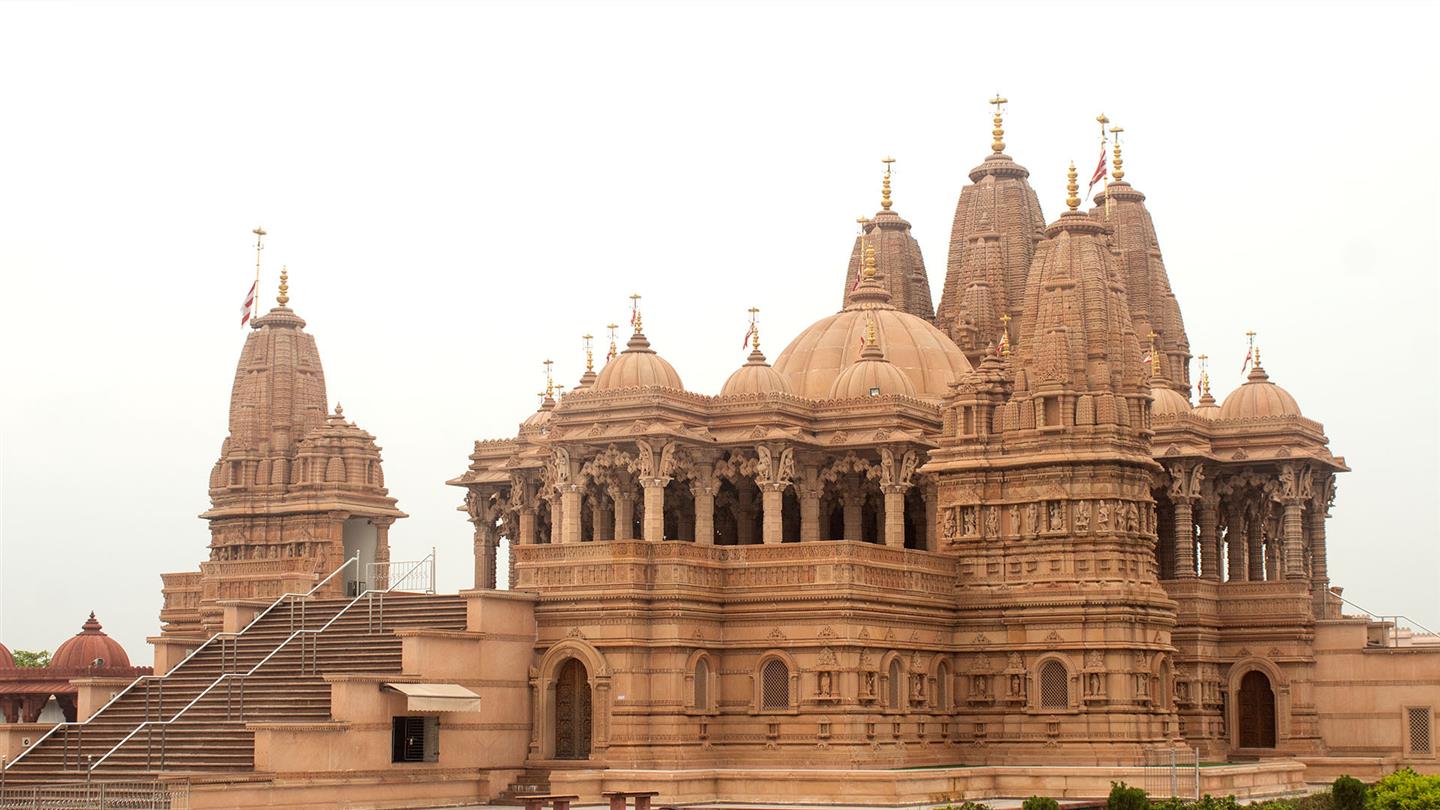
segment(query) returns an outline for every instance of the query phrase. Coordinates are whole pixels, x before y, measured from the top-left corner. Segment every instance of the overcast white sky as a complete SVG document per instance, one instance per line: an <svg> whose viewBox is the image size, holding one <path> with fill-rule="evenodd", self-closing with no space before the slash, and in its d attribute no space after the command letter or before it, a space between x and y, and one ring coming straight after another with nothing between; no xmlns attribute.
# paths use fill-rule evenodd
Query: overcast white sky
<svg viewBox="0 0 1440 810"><path fill-rule="evenodd" d="M1096 152L1094 115L1102 111L1127 129L1126 178L1146 193L1195 353L1210 353L1217 397L1238 385L1247 329L1256 329L1271 377L1291 391L1355 470L1342 478L1329 534L1330 574L1347 596L1377 612L1405 613L1440 631L1440 521L1437 438L1437 75L1434 14L1421 4L729 4L0 4L0 234L3 463L0 640L12 648L55 648L93 611L141 664L159 624L160 572L193 569L206 554L207 477L226 432L228 395L243 336L236 310L253 272L252 227L268 228L264 288L268 304L281 262L290 266L293 305L318 339L332 399L381 442L390 490L410 516L391 532L399 560L439 547L442 587L469 587L471 533L445 480L463 471L473 438L507 436L534 407L546 356L569 385L582 369L579 335L624 318L630 292L643 293L647 333L692 389L711 394L745 357L739 345L748 306L761 307L763 345L772 358L803 326L837 309L857 215L877 208L881 156L894 154L896 209L914 224L938 298L956 195L989 146L989 96L1008 95L1007 151L1030 169L1048 219L1060 212L1067 161L1088 168Z"/></svg>

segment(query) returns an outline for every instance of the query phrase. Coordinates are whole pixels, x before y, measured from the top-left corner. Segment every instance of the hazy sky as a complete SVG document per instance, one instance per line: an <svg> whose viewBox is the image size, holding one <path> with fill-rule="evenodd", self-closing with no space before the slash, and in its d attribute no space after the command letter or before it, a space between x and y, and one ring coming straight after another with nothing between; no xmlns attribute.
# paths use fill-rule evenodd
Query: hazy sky
<svg viewBox="0 0 1440 810"><path fill-rule="evenodd" d="M317 337L333 401L383 445L388 486L410 516L391 531L397 560L439 548L442 588L471 585L471 531L446 480L464 470L474 438L509 436L535 406L546 356L568 386L583 370L579 336L625 316L629 293L642 292L647 334L692 390L712 394L746 355L739 347L748 306L761 307L763 347L772 358L805 325L838 308L857 215L877 209L882 155L895 155L895 208L914 225L938 300L955 202L967 172L989 152L989 96L1008 95L1007 151L1029 169L1049 220L1061 210L1066 162L1088 169L1096 154L1096 113L1126 127L1126 178L1147 195L1194 352L1211 354L1217 397L1239 384L1247 328L1258 331L1266 368L1325 429L1355 471L1342 477L1329 535L1330 576L1357 603L1440 628L1440 450L1437 446L1437 195L1437 61L1433 13L1420 4L821 4L138 4L0 3L0 261L6 314L0 320L3 447L0 640L12 648L52 648L75 632L91 609L141 664L151 659L143 638L157 633L161 571L193 570L206 554L207 477L225 436L231 382L243 339L237 308L253 274L252 227L269 229L263 289L269 304L281 262L290 266L292 303Z"/></svg>

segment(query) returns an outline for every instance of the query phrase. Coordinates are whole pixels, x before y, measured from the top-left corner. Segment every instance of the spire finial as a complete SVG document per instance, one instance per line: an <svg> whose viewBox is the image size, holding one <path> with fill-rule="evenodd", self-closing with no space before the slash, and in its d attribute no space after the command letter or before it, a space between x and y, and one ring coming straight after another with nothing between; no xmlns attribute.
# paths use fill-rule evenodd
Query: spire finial
<svg viewBox="0 0 1440 810"><path fill-rule="evenodd" d="M1249 344L1249 361L1258 367L1259 364L1259 354L1255 339L1257 333L1252 330L1246 332Z"/></svg>
<svg viewBox="0 0 1440 810"><path fill-rule="evenodd" d="M752 349L758 351L759 346L758 313L760 309L752 306L748 311L750 315L750 334Z"/></svg>
<svg viewBox="0 0 1440 810"><path fill-rule="evenodd" d="M617 355L617 334L618 324L613 322L607 325L609 340L609 349L606 358L607 363Z"/></svg>
<svg viewBox="0 0 1440 810"><path fill-rule="evenodd" d="M867 315L866 342L867 346L875 346L877 342L877 336L875 322L873 316Z"/></svg>
<svg viewBox="0 0 1440 810"><path fill-rule="evenodd" d="M289 300L288 293L288 267L282 265L282 270L280 276L277 299L278 304L283 307L287 305Z"/></svg>
<svg viewBox="0 0 1440 810"><path fill-rule="evenodd" d="M586 372L593 372L593 334L587 333L582 336L583 345L585 353L586 363Z"/></svg>
<svg viewBox="0 0 1440 810"><path fill-rule="evenodd" d="M547 358L543 363L545 370L546 381L545 396L546 399L553 399L555 388L552 371L553 365L553 360Z"/></svg>
<svg viewBox="0 0 1440 810"><path fill-rule="evenodd" d="M261 253L263 249L263 238L267 233L262 227L258 226L251 232L257 236L255 245L256 255L255 289L252 298L257 300L260 293L259 287L261 262Z"/></svg>
<svg viewBox="0 0 1440 810"><path fill-rule="evenodd" d="M631 323L635 334L639 334L643 332L642 318L639 305L641 294L634 293L629 296L632 301L632 308Z"/></svg>
<svg viewBox="0 0 1440 810"><path fill-rule="evenodd" d="M1159 376L1160 372L1160 360L1156 342L1159 335L1153 330L1148 335L1150 352L1149 357L1152 376Z"/></svg>
<svg viewBox="0 0 1440 810"><path fill-rule="evenodd" d="M999 316L1002 323L1002 336L999 344L998 351L1002 356L1008 357L1010 354L1010 340L1008 330L1008 325L1012 318L1007 311Z"/></svg>
<svg viewBox="0 0 1440 810"><path fill-rule="evenodd" d="M1123 127L1116 126L1109 129L1109 132L1114 136L1113 159L1112 163L1113 167L1112 176L1115 181L1122 181L1124 176L1123 161L1121 154L1121 135L1124 131Z"/></svg>
<svg viewBox="0 0 1440 810"><path fill-rule="evenodd" d="M891 186L892 164L896 161L892 156L887 156L881 160L885 165L885 169L882 184L882 199L881 204L883 210L889 211L892 205L891 196Z"/></svg>
<svg viewBox="0 0 1440 810"><path fill-rule="evenodd" d="M1068 196L1066 202L1070 211L1077 211L1080 203L1078 195L1078 184L1076 167L1073 161L1071 161L1067 171L1067 187Z"/></svg>
<svg viewBox="0 0 1440 810"><path fill-rule="evenodd" d="M996 107L993 115L992 146L993 152L1000 153L1004 151L1005 143L1003 139L1004 133L1002 116L1003 112L1003 105L1009 101L998 93L988 102Z"/></svg>
<svg viewBox="0 0 1440 810"><path fill-rule="evenodd" d="M1210 395L1210 385L1208 373L1208 354L1201 354L1197 356L1200 364L1200 380L1202 396L1206 396Z"/></svg>
<svg viewBox="0 0 1440 810"><path fill-rule="evenodd" d="M865 281L873 281L877 274L875 255L875 250L873 244L866 242L865 249L864 263L862 271L862 276Z"/></svg>

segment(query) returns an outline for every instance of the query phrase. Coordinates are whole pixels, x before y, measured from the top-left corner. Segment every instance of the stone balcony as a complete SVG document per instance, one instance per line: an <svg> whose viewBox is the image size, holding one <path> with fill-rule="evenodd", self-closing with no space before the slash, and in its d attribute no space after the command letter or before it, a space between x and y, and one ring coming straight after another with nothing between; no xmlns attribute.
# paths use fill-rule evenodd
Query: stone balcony
<svg viewBox="0 0 1440 810"><path fill-rule="evenodd" d="M818 541L763 545L719 546L686 542L602 541L574 544L516 545L517 589L539 592L543 597L562 593L573 596L622 591L682 597L688 595L724 596L725 600L752 595L778 600L788 595L801 596L862 595L867 598L885 598L940 607L954 603L957 586L957 562L953 557L922 551L901 549L856 541Z"/></svg>

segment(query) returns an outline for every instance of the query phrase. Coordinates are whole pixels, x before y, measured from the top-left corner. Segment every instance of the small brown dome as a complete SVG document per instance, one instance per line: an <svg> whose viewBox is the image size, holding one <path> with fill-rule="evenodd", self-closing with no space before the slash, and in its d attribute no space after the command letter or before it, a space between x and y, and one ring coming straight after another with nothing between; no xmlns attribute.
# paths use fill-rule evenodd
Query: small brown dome
<svg viewBox="0 0 1440 810"><path fill-rule="evenodd" d="M49 666L53 668L85 669L89 668L130 667L129 657L120 644L104 633L93 612L91 612L80 633L62 643L52 655Z"/></svg>
<svg viewBox="0 0 1440 810"><path fill-rule="evenodd" d="M1213 420L1219 418L1220 408L1211 394L1207 385L1204 390L1193 411L1195 415L1206 419Z"/></svg>
<svg viewBox="0 0 1440 810"><path fill-rule="evenodd" d="M0 670L17 669L12 653L2 644L0 644Z"/></svg>
<svg viewBox="0 0 1440 810"><path fill-rule="evenodd" d="M521 425L522 429L536 429L543 428L551 419L556 403L552 396L547 395L543 401L539 409L533 414L524 420Z"/></svg>
<svg viewBox="0 0 1440 810"><path fill-rule="evenodd" d="M1284 389L1270 381L1262 366L1256 364L1250 373L1246 383L1226 397L1219 410L1218 419L1245 419L1302 416L1301 411L1294 397Z"/></svg>
<svg viewBox="0 0 1440 810"><path fill-rule="evenodd" d="M1192 407L1186 398L1164 382L1158 382L1150 388L1153 400L1151 413L1153 417L1172 417L1192 412Z"/></svg>
<svg viewBox="0 0 1440 810"><path fill-rule="evenodd" d="M766 358L756 345L747 358L747 363L731 374L722 387L720 396L751 394L789 393L789 388L784 379L766 362Z"/></svg>
<svg viewBox="0 0 1440 810"><path fill-rule="evenodd" d="M625 350L605 365L595 383L595 390L608 390L652 386L683 390L683 384L673 366L653 351L648 340L643 333L637 330L632 336Z"/></svg>
<svg viewBox="0 0 1440 810"><path fill-rule="evenodd" d="M878 345L869 342L862 352L859 360L846 368L836 377L829 391L829 399L847 399L896 394L914 397L916 393L915 386L902 370L887 360Z"/></svg>

